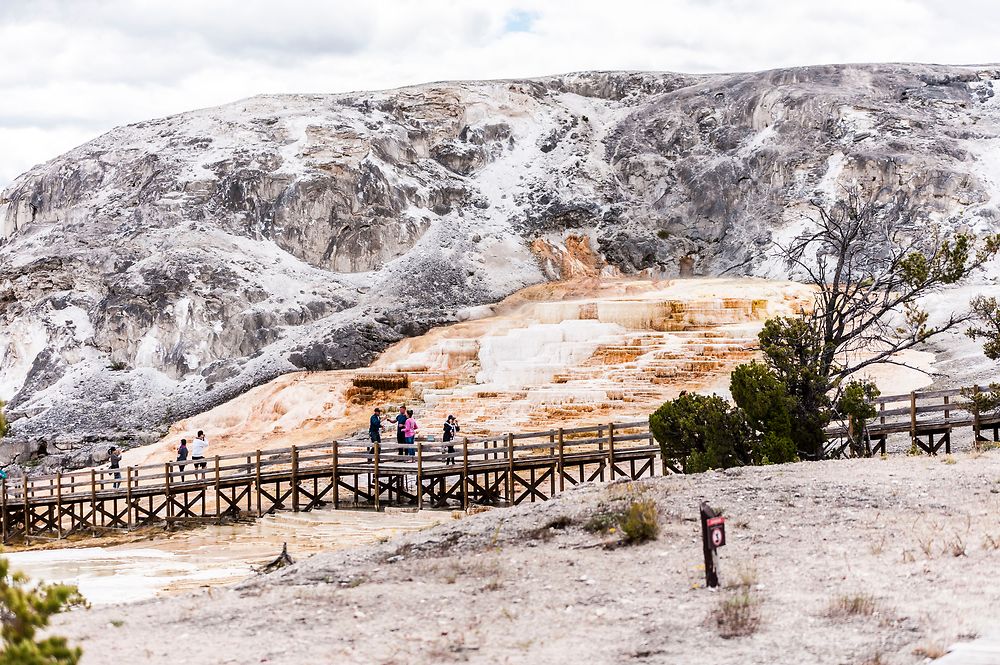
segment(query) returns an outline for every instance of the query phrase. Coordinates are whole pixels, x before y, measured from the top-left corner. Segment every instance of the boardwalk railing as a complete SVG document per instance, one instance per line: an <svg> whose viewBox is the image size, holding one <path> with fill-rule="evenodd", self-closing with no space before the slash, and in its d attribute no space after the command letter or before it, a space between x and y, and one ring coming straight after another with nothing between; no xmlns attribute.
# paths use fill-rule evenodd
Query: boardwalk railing
<svg viewBox="0 0 1000 665"><path fill-rule="evenodd" d="M865 432L848 432L844 426L831 428L828 432L833 442L827 447L827 456L840 456L849 445L848 437L863 441L869 455L885 454L888 436L895 434L908 434L912 445L930 454L936 454L943 446L946 453L950 453L952 446L952 431L968 427L977 441L985 440L983 432L991 432L993 441L1000 441L1000 415L995 411L979 414L974 413L973 400L966 395L989 391L989 387L975 386L974 387L927 391L918 391L902 394L880 396L875 401L877 415L866 423Z"/></svg>
<svg viewBox="0 0 1000 665"><path fill-rule="evenodd" d="M187 521L220 521L229 516L260 515L278 510L305 511L331 502L336 509L347 503L379 509L388 504L429 505L512 504L547 499L570 485L595 479L638 478L674 471L673 466L663 459L648 430L648 422L640 421L476 439L463 438L447 444L424 439L410 446L394 443L372 444L366 441L337 441L178 462L8 478L0 483L3 539L62 538L71 533L133 528L154 523L176 524Z"/></svg>
<svg viewBox="0 0 1000 665"><path fill-rule="evenodd" d="M280 510L302 511L326 504L359 506L412 505L417 507L478 504L507 505L547 499L577 483L652 476L678 472L674 461L663 458L650 433L647 420L441 442L423 439L411 445L392 443L372 444L366 441L331 441L281 449L217 456L203 460L86 470L0 480L0 534L4 543L14 539L61 538L72 533L134 528L149 524L217 521L240 515L258 516ZM974 415L968 398L958 389L885 396L877 399L878 415L866 424L864 435L871 454L884 453L888 435L908 432L914 445L934 455L943 446L950 453L952 430L968 426L978 439L991 430L994 442L1000 438L1000 415ZM848 433L844 428L831 430L830 456L844 454Z"/></svg>

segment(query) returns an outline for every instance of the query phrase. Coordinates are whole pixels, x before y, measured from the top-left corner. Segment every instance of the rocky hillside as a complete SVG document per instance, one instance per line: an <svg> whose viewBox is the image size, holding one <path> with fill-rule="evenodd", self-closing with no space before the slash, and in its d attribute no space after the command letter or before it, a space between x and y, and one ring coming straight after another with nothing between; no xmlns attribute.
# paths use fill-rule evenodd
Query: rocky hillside
<svg viewBox="0 0 1000 665"><path fill-rule="evenodd" d="M781 271L766 260L768 242L795 227L809 200L834 195L838 187L857 180L910 189L914 206L926 216L975 228L996 228L1000 170L1000 105L994 95L1000 68L853 64L728 75L585 73L531 80L432 84L384 92L325 95L265 96L120 128L22 175L0 195L0 398L7 400L16 446L156 437L168 422L199 411L287 371L363 366L390 342L452 320L532 283L582 273L761 274Z"/></svg>

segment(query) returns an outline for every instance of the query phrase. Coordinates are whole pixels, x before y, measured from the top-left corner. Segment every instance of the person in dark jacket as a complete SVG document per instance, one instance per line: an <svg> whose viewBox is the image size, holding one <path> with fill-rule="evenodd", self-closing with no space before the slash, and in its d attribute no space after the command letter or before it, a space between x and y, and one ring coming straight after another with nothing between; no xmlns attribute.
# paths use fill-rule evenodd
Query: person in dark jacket
<svg viewBox="0 0 1000 665"><path fill-rule="evenodd" d="M372 415L370 417L368 434L372 444L368 450L369 454L374 453L375 444L381 444L381 434L383 422L380 408L375 408Z"/></svg>
<svg viewBox="0 0 1000 665"><path fill-rule="evenodd" d="M448 456L446 459L446 464L455 464L455 449L453 443L456 435L460 430L459 424L455 416L449 415L444 424L442 441L446 443L446 452Z"/></svg>
<svg viewBox="0 0 1000 665"><path fill-rule="evenodd" d="M189 455L189 451L187 447L187 440L182 438L177 451L177 462L183 462L187 460ZM181 480L183 483L184 477L183 473L186 465L182 463L178 465L178 467L181 473Z"/></svg>
<svg viewBox="0 0 1000 665"><path fill-rule="evenodd" d="M109 469L114 470L113 476L115 480L112 487L116 489L120 487L120 481L121 477L120 470L120 462L122 458L121 454L115 446L108 449L109 465Z"/></svg>
<svg viewBox="0 0 1000 665"><path fill-rule="evenodd" d="M399 412L395 418L395 420L397 431L397 444L399 444L398 455L406 455L406 445L405 425L408 418L407 414L407 410L405 406L400 406Z"/></svg>

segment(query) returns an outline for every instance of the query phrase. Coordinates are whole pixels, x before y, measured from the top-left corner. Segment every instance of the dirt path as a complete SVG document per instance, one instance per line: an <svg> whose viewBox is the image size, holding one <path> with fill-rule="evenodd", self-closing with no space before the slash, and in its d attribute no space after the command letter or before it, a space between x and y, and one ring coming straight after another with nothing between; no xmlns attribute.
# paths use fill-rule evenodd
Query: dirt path
<svg viewBox="0 0 1000 665"><path fill-rule="evenodd" d="M996 632L1000 624L1000 451L949 458L894 458L795 464L609 485L584 485L547 503L493 510L371 547L316 555L287 570L230 588L59 616L55 629L85 647L84 663L433 663L563 663L584 657L589 664L631 662L702 664L795 663L863 664L920 663L957 641ZM639 493L655 500L660 512L660 539L644 545L603 549L604 536L581 528L605 504ZM726 511L729 542L722 555L723 590L704 590L696 510L705 499ZM759 611L760 625L751 636L722 639L712 616L723 602L744 593Z"/></svg>

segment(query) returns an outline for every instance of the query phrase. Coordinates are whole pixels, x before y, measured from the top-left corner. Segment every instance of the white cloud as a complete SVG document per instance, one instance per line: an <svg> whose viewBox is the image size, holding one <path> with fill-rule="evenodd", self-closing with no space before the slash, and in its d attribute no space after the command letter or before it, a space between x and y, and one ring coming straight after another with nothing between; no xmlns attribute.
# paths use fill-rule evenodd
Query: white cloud
<svg viewBox="0 0 1000 665"><path fill-rule="evenodd" d="M840 0L835 4L781 0L706 0L534 2L523 0L382 0L364 3L340 0L212 0L2 0L0 8L0 187L17 173L115 125L222 103L264 92L332 92L385 88L434 80L526 77L587 69L633 69L696 72L753 70L827 62L902 61L978 63L996 60L995 35L1000 33L1000 5L982 0Z"/></svg>

